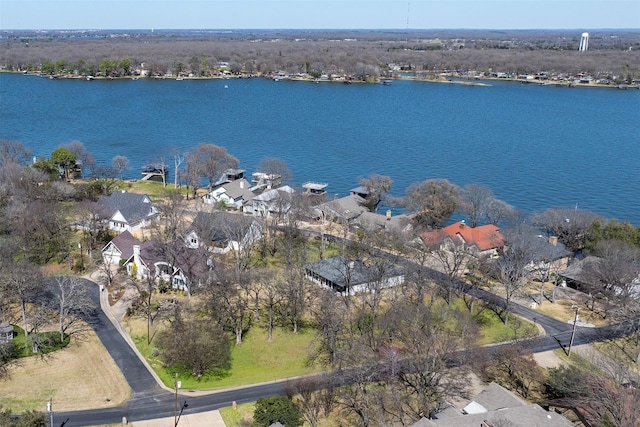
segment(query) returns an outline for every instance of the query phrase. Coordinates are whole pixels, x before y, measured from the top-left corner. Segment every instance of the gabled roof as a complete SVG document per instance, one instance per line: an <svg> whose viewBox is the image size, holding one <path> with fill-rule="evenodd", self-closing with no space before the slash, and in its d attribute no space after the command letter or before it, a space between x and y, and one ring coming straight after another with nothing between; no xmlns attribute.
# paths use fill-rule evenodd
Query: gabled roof
<svg viewBox="0 0 640 427"><path fill-rule="evenodd" d="M251 185L245 178L241 178L221 185L217 189L222 188L227 195L232 199L237 200L241 198L246 202L251 200L255 195L250 189Z"/></svg>
<svg viewBox="0 0 640 427"><path fill-rule="evenodd" d="M567 267L564 271L560 272L560 276L573 281L586 285L597 285L599 281L589 274L589 270L595 266L600 262L601 258L594 256L588 256L581 260L573 263Z"/></svg>
<svg viewBox="0 0 640 427"><path fill-rule="evenodd" d="M339 218L348 220L353 219L368 211L368 209L363 204L365 200L357 194L350 194L350 195L321 204L318 209L329 212Z"/></svg>
<svg viewBox="0 0 640 427"><path fill-rule="evenodd" d="M311 272L344 289L380 279L374 267L367 266L360 260L349 260L341 256L337 256L306 265L306 269ZM402 274L399 270L390 265L384 272L384 279L398 276Z"/></svg>
<svg viewBox="0 0 640 427"><path fill-rule="evenodd" d="M141 242L130 233L130 232L126 230L120 234L109 242L121 253L120 258L125 260L130 258L133 254L133 245L141 245Z"/></svg>
<svg viewBox="0 0 640 427"><path fill-rule="evenodd" d="M188 232L194 231L201 240L213 242L227 242L230 234L246 234L251 226L255 221L254 219L243 215L224 212L217 212L211 213L210 212L198 212Z"/></svg>
<svg viewBox="0 0 640 427"><path fill-rule="evenodd" d="M553 261L570 256L572 253L560 242L558 242L556 238L551 238L551 239L541 235L532 235L528 237L528 243L529 247L533 248L534 257L534 261L538 262L541 261Z"/></svg>
<svg viewBox="0 0 640 427"><path fill-rule="evenodd" d="M265 191L259 195L256 196L251 200L256 201L269 202L276 199L281 193L293 194L295 191L293 188L287 185L282 186L275 189L272 189Z"/></svg>
<svg viewBox="0 0 640 427"><path fill-rule="evenodd" d="M156 263L166 263L177 269L181 270L192 278L197 277L203 277L209 269L207 253L201 248L197 248L193 249L185 247L182 242L173 242L163 246L158 240L152 239L139 244L140 248L140 259L148 269ZM131 249L132 254L126 261L133 261L133 246Z"/></svg>
<svg viewBox="0 0 640 427"><path fill-rule="evenodd" d="M438 230L430 232L423 233L421 237L426 245L431 246L441 244L446 238L450 238L455 245L465 244L467 246L475 246L481 251L499 248L504 245L504 239L497 226L491 224L475 227L471 227L461 221Z"/></svg>
<svg viewBox="0 0 640 427"><path fill-rule="evenodd" d="M496 383L492 383L474 397L471 403L475 403L477 405L481 405L487 411L491 411L520 406L524 406L525 402L520 399L514 394L507 390L503 387Z"/></svg>
<svg viewBox="0 0 640 427"><path fill-rule="evenodd" d="M441 411L436 414L434 419L423 418L411 426L414 427L463 427L489 425L509 425L515 427L545 426L550 427L569 427L573 425L570 421L558 413L546 410L536 404L528 404L498 384L492 383L472 399L462 412L449 408L445 411Z"/></svg>
<svg viewBox="0 0 640 427"><path fill-rule="evenodd" d="M145 194L129 193L125 191L117 191L108 196L101 196L97 203L99 208L107 218L112 218L118 211L130 225L141 221L147 218L153 214L153 206L149 197Z"/></svg>

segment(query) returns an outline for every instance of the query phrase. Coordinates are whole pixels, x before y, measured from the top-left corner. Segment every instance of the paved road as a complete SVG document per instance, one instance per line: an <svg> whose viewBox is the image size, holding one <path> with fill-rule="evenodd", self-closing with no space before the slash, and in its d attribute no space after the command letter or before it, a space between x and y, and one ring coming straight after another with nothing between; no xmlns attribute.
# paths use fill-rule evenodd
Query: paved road
<svg viewBox="0 0 640 427"><path fill-rule="evenodd" d="M155 378L100 307L100 294L98 285L86 279L87 284L91 289L91 296L96 308L97 314L91 322L97 334L123 373L132 390L132 398L120 407L94 410L56 413L54 426L68 419L64 427L85 426L114 423L120 423L125 416L128 421L173 417L175 394L159 386ZM189 406L184 413L197 413L231 406L232 402L243 403L255 401L258 397L284 394L285 381L276 381L268 383L210 393L206 395L190 396L188 392L180 394L180 402L187 401ZM572 326L520 305L512 303L512 313L535 322L543 327L548 335L526 340L526 345L534 352L542 352L568 346L571 332ZM628 334L631 330L625 324L596 328L577 327L573 345L579 345ZM478 288L466 288L467 292L479 299L499 306L504 303L504 299ZM443 282L445 278L444 274L432 269L425 269L436 282Z"/></svg>
<svg viewBox="0 0 640 427"><path fill-rule="evenodd" d="M114 408L80 411L54 413L54 425L58 425L68 419L64 427L85 426L114 423L120 423L125 416L130 421L170 417L174 415L175 394L161 387L135 352L102 310L100 304L100 293L98 285L89 280L83 279L90 290L91 299L95 305L95 315L89 320L96 333L124 375L132 390L132 396L124 405ZM240 403L251 402L262 396L283 394L283 382L274 382L218 392L203 396L188 396L188 392L180 394L180 407L185 399L189 403L184 413L208 411L231 405L233 401Z"/></svg>

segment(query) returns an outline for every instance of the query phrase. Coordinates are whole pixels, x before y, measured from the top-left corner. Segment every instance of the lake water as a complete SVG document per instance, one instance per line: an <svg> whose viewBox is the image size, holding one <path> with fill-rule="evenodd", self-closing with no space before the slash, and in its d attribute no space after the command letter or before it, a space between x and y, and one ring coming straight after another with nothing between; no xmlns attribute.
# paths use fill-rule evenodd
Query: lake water
<svg viewBox="0 0 640 427"><path fill-rule="evenodd" d="M314 83L250 79L214 80L125 80L107 81L53 80L31 76L0 74L0 138L20 141L37 155L48 157L54 148L79 139L100 163L109 164L115 155L126 155L131 161L127 177L139 179L141 166L163 155L172 165L170 147L188 149L202 142L224 146L250 174L263 157L282 158L292 171L294 186L307 181L327 182L329 194L342 196L358 184L358 178L374 173L390 176L394 182L391 194L401 196L410 184L433 178L445 178L458 185L480 183L490 187L499 198L528 213L552 207L579 207L640 226L640 90L569 88L497 82L488 87L404 81L394 81L392 85Z"/></svg>

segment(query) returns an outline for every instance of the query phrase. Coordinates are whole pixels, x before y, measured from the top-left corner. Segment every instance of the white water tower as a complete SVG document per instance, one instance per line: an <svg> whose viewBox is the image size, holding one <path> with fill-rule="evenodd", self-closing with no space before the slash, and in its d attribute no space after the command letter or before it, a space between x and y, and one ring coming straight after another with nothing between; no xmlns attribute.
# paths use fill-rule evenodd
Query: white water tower
<svg viewBox="0 0 640 427"><path fill-rule="evenodd" d="M586 52L588 48L589 33L587 32L583 32L581 36L579 48L580 53L581 52Z"/></svg>

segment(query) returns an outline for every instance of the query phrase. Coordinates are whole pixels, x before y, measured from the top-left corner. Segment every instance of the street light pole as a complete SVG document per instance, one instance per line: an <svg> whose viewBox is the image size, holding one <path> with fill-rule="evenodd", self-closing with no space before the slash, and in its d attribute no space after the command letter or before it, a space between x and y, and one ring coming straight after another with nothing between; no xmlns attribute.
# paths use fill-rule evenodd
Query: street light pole
<svg viewBox="0 0 640 427"><path fill-rule="evenodd" d="M177 415L178 395L178 373L175 373L175 393L174 412L174 426L177 425Z"/></svg>
<svg viewBox="0 0 640 427"><path fill-rule="evenodd" d="M47 403L47 410L49 413L50 422L50 426L53 427L53 419L52 400L52 396L50 396L50 398L48 402Z"/></svg>
<svg viewBox="0 0 640 427"><path fill-rule="evenodd" d="M576 326L578 318L578 313L580 309L581 308L573 304L572 308L573 308L575 312L575 316L572 329L568 351L567 356L568 357L570 356L573 343L575 334Z"/></svg>
<svg viewBox="0 0 640 427"><path fill-rule="evenodd" d="M177 427L181 416L184 410L184 409L188 407L188 405L186 401L185 400L181 408L176 421L175 422L174 427Z"/></svg>

